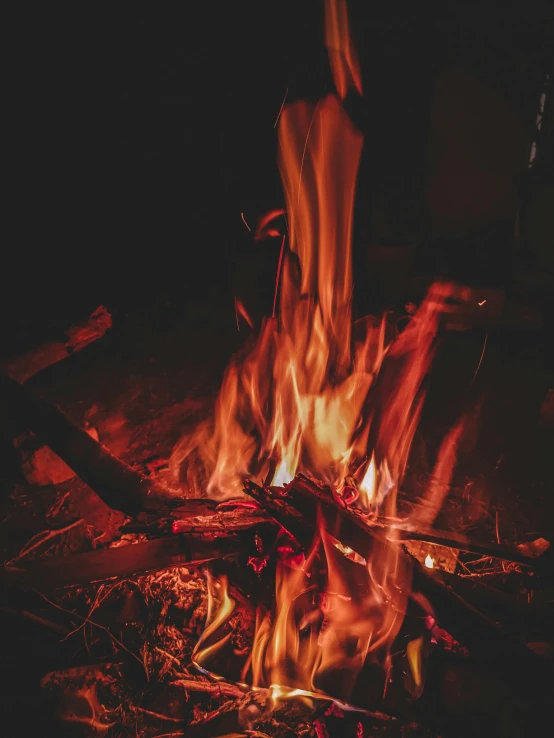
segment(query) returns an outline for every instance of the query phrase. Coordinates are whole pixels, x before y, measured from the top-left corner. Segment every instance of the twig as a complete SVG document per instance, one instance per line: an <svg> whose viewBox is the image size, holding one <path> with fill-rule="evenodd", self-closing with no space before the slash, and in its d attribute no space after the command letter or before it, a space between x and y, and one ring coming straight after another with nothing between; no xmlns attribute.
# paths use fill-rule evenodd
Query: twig
<svg viewBox="0 0 554 738"><path fill-rule="evenodd" d="M68 489L62 496L58 501L54 503L46 515L47 518L54 518L59 512L64 503L67 498L71 493L71 489Z"/></svg>
<svg viewBox="0 0 554 738"><path fill-rule="evenodd" d="M115 637L108 628L62 606L52 601L39 591L35 589L34 590L37 594L49 604L59 610L86 622L106 632L114 642L130 655L144 668L144 664L140 658L123 644L120 640Z"/></svg>
<svg viewBox="0 0 554 738"><path fill-rule="evenodd" d="M131 708L132 709L158 719L165 721L177 723L183 723L182 718L177 718L165 715L137 706L132 705Z"/></svg>
<svg viewBox="0 0 554 738"><path fill-rule="evenodd" d="M12 615L20 615L41 625L49 628L65 635L67 633L67 629L58 624L45 619L33 613L23 610L18 610L8 607L0 606L0 612Z"/></svg>
<svg viewBox="0 0 554 738"><path fill-rule="evenodd" d="M187 691L202 692L210 694L214 696L221 696L232 697L236 699L243 697L247 691L232 684L221 682L212 682L181 678L171 683L180 686Z"/></svg>
<svg viewBox="0 0 554 738"><path fill-rule="evenodd" d="M180 668L181 666L181 662L174 656L168 652L161 648L155 645L154 649L176 663Z"/></svg>
<svg viewBox="0 0 554 738"><path fill-rule="evenodd" d="M31 538L29 542L23 546L18 556L11 560L14 562L18 561L47 541L72 529L84 522L83 517L63 527L55 530L42 531Z"/></svg>

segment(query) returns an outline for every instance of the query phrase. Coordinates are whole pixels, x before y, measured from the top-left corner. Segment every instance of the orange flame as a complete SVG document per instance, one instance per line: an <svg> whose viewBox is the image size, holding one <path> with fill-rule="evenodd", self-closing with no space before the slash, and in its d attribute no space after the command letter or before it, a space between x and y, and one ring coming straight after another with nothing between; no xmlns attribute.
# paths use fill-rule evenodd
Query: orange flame
<svg viewBox="0 0 554 738"><path fill-rule="evenodd" d="M341 99L345 98L349 87L354 87L361 96L362 92L361 76L357 57L349 34L348 13L346 0L325 0L325 41L328 51L331 68L336 89Z"/></svg>
<svg viewBox="0 0 554 738"><path fill-rule="evenodd" d="M228 579L223 575L219 578L215 578L207 571L208 606L206 626L193 652L192 659L194 663L201 667L216 653L222 648L232 635L232 631L209 645L202 647L230 618L235 608L235 602L228 594ZM219 598L219 604L216 603Z"/></svg>
<svg viewBox="0 0 554 738"><path fill-rule="evenodd" d="M279 128L280 166L286 198L290 246L283 255L281 271L279 325L275 319L267 321L251 353L233 360L225 375L212 420L177 445L171 461L175 471L189 463L195 451L209 476L207 487L209 495L222 498L240 495L245 475L261 478L267 472L270 458L280 465L273 484L284 484L300 469L337 485L346 474L352 451L352 437L360 422L361 411L374 374L384 354L382 324L374 325L368 322L365 339L355 346L354 358L351 351L351 307L352 287L351 238L354 192L362 140L335 97L330 95L315 107L301 101L283 109Z"/></svg>
<svg viewBox="0 0 554 738"><path fill-rule="evenodd" d="M285 486L299 471L314 476L340 492L348 484L363 513L382 516L387 542L374 541L370 551L354 551L340 541L340 532L328 530L322 515L314 543L302 560L283 558L277 562L275 603L270 612L258 607L252 652L241 677L255 686L272 686L275 697L328 691L347 700L364 665L370 660L379 666L385 690L391 661L390 648L403 622L411 578L411 565L401 552L398 532L391 521L397 517L397 498L425 397L424 382L435 354L440 319L455 288L449 284L434 284L404 331L391 344L386 342L387 322L368 319L356 324L362 335L352 331L352 214L362 138L333 94L313 106L301 101L283 108L279 122L279 164L286 201L287 239L270 225L280 211L272 212L259 224L257 236L281 235L278 315L265 323L255 343L227 367L213 416L175 448L171 463L177 472L184 467L194 488L207 487L208 494L219 499L241 495L243 478L265 479L273 468L272 486ZM349 85L361 92L360 72L348 36L348 20L344 0L326 0L326 39L338 95L344 99ZM234 612L225 578L208 579L209 609L206 628L194 652L195 663L203 667L231 636L216 637ZM463 422L445 438L432 482L411 519L432 522L440 509L450 481ZM412 645L410 656L416 680L421 682L420 651Z"/></svg>

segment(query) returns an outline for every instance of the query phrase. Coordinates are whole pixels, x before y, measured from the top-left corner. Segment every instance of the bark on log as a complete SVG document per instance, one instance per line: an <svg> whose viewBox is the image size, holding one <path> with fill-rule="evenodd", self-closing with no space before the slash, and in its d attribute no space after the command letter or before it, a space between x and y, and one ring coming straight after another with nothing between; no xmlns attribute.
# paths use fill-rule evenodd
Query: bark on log
<svg viewBox="0 0 554 738"><path fill-rule="evenodd" d="M143 510L157 510L170 505L172 493L149 480L114 456L104 447L71 421L56 407L51 405L5 374L0 373L0 425L12 433L14 428L31 430L64 461L68 464L83 481L110 507L130 516L135 516ZM174 497L177 504L182 503L182 498Z"/></svg>

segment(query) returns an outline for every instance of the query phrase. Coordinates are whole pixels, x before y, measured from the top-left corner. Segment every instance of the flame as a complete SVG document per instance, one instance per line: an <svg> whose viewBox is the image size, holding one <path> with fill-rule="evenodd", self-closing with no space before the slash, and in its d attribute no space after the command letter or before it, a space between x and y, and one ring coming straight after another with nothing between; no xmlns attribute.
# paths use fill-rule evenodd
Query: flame
<svg viewBox="0 0 554 738"><path fill-rule="evenodd" d="M226 576L214 577L208 570L207 574L208 602L206 626L193 652L192 658L193 662L200 667L224 646L232 635L232 631L209 646L201 647L230 619L235 607L235 602L228 594L228 581ZM219 598L219 604L216 603Z"/></svg>
<svg viewBox="0 0 554 738"><path fill-rule="evenodd" d="M430 569L434 568L435 563L433 557L429 554L427 554L427 555L424 562L426 567Z"/></svg>
<svg viewBox="0 0 554 738"><path fill-rule="evenodd" d="M233 359L225 374L212 418L176 446L171 465L180 475L184 468L191 485L220 500L241 495L244 476L259 480L271 477L272 486L287 485L301 471L341 492L347 484L359 492L356 502L364 513L380 516L387 535L371 544L369 551L355 551L340 541L340 528L320 514L312 547L300 556L285 556L283 546L276 567L275 599L271 608L257 608L252 651L242 670L242 681L258 687L270 687L275 700L285 695L330 694L347 701L365 664L377 665L383 693L389 680L391 648L403 622L411 581L411 562L402 554L398 529L389 521L398 520L397 499L425 398L425 381L435 354L441 317L456 289L449 283L435 283L396 340L387 340L387 320L364 319L352 326L352 219L355 185L363 141L334 94L313 105L302 101L283 107L279 120L279 166L285 195L287 235L270 225L281 211L270 213L258 227L257 237L282 235L278 282L279 310L265 322L256 341ZM326 0L326 39L338 95L344 99L349 85L361 92L360 74L349 36L345 1ZM235 607L225 577L208 578L209 607L206 628L194 652L195 663L203 668L231 637L224 632ZM463 420L445 438L430 486L408 520L433 522L441 506L451 479Z"/></svg>
<svg viewBox="0 0 554 738"><path fill-rule="evenodd" d="M336 89L341 99L345 98L349 87L354 87L361 96L362 87L360 70L354 47L350 39L348 19L348 13L346 0L325 0L325 41L328 51L329 59Z"/></svg>
<svg viewBox="0 0 554 738"><path fill-rule="evenodd" d="M372 456L366 472L362 481L359 485L359 490L362 494L363 503L362 503L365 510L369 510L374 498L376 490L376 468L374 456Z"/></svg>
<svg viewBox="0 0 554 738"><path fill-rule="evenodd" d="M337 486L347 473L352 453L352 437L360 425L361 411L374 375L384 355L384 324L367 322L365 333L351 351L351 316L352 274L351 243L354 190L363 140L334 96L329 96L315 106L300 101L283 109L279 125L280 167L287 205L288 249L283 253L279 292L279 319L267 320L251 352L235 357L225 373L213 418L176 446L170 466L181 475L181 468L191 466L195 453L208 476L207 489L210 496L222 499L240 495L244 476L261 479L267 474L271 460L279 466L272 484L284 484L298 471L308 472ZM192 485L200 488L202 483L196 477Z"/></svg>
<svg viewBox="0 0 554 738"><path fill-rule="evenodd" d="M409 642L407 646L407 657L414 681L415 686L418 688L422 686L422 650L424 643L424 637L420 637Z"/></svg>
<svg viewBox="0 0 554 738"><path fill-rule="evenodd" d="M286 459L283 459L280 463L276 470L275 474L271 483L274 486L283 486L287 484L293 480L295 473L296 464L294 465L292 473L289 469L289 466Z"/></svg>

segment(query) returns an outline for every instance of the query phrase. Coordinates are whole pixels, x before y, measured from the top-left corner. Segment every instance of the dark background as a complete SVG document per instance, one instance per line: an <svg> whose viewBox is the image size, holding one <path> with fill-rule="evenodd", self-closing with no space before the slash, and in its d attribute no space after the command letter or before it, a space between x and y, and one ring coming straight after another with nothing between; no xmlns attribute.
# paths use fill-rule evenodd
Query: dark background
<svg viewBox="0 0 554 738"><path fill-rule="evenodd" d="M116 310L149 305L165 292L172 301L213 293L225 299L234 292L263 291L273 268L272 246L253 245L239 213L252 225L265 210L281 204L274 123L287 87L289 101L300 97L317 98L332 88L323 36L322 0L287 0L277 3L247 1L236 3L164 3L69 11L55 18L50 10L23 19L14 59L14 133L5 143L15 155L9 209L16 222L5 244L2 297L3 351L32 342L53 322L57 327L83 317L101 302ZM540 88L548 64L552 25L548 2L515 0L506 8L490 0L471 2L424 0L419 3L350 2L351 23L363 70L365 101L349 101L349 109L366 136L356 211L357 282L374 291L366 254L371 245L397 248L413 242L424 244L420 268L429 273L459 272L461 277L488 283L505 279L515 212L517 178L523 170ZM476 266L475 247L466 247L476 235L496 244L480 266Z"/></svg>

